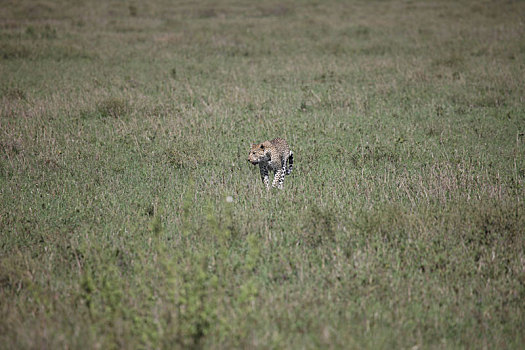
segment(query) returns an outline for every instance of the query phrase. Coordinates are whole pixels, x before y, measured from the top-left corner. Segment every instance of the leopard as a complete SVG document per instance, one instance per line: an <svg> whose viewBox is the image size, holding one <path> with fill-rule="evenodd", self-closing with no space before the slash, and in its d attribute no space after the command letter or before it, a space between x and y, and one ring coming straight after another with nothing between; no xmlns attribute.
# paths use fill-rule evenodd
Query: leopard
<svg viewBox="0 0 525 350"><path fill-rule="evenodd" d="M293 153L285 140L281 138L276 138L272 140L252 144L249 152L248 161L255 166L255 165L259 165L261 179L267 190L270 190L269 171L273 171L275 173L271 187L274 188L283 189L285 175L291 175L294 161Z"/></svg>

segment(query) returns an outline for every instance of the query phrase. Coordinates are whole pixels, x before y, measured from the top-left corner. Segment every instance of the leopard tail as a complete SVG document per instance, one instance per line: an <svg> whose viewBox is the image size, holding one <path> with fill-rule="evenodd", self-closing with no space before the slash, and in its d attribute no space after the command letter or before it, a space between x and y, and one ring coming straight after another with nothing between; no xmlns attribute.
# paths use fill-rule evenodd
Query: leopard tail
<svg viewBox="0 0 525 350"><path fill-rule="evenodd" d="M288 166L286 170L286 175L290 175L292 171L294 159L293 157L293 153L294 152L290 151L288 159Z"/></svg>

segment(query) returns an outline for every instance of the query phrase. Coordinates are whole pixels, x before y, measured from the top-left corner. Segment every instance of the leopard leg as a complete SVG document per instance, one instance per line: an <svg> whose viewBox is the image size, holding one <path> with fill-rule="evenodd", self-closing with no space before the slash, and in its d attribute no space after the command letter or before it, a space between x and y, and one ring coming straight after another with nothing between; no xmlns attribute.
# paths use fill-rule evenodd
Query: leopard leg
<svg viewBox="0 0 525 350"><path fill-rule="evenodd" d="M275 174L274 179L272 183L272 187L277 187L280 182L281 175L282 173L282 169L279 169L275 171Z"/></svg>
<svg viewBox="0 0 525 350"><path fill-rule="evenodd" d="M280 171L279 181L278 187L279 189L283 189L284 177L285 179L286 171L286 162L284 161L282 165L282 169Z"/></svg>
<svg viewBox="0 0 525 350"><path fill-rule="evenodd" d="M268 191L269 189L269 181L268 168L266 165L260 164L260 172L261 178L267 189Z"/></svg>

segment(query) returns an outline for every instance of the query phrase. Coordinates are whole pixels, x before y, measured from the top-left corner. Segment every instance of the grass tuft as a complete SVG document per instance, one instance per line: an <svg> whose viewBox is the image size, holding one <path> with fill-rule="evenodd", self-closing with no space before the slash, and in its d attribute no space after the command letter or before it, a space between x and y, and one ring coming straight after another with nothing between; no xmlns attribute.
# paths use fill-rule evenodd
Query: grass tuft
<svg viewBox="0 0 525 350"><path fill-rule="evenodd" d="M101 117L105 118L109 117L114 118L119 118L127 116L130 113L131 109L127 101L119 98L108 98L98 103L97 110Z"/></svg>

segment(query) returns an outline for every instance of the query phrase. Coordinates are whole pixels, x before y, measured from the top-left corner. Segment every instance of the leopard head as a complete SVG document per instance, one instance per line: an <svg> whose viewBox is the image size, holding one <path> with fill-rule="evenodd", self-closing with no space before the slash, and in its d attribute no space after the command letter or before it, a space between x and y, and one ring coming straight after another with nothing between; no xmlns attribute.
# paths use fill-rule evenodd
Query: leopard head
<svg viewBox="0 0 525 350"><path fill-rule="evenodd" d="M270 151L268 141L258 144L252 144L251 147L249 154L248 161L255 165L259 163L264 161L268 161L270 158Z"/></svg>

